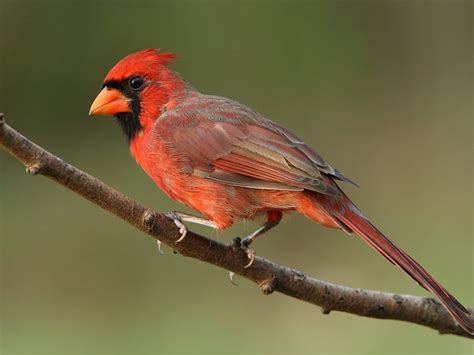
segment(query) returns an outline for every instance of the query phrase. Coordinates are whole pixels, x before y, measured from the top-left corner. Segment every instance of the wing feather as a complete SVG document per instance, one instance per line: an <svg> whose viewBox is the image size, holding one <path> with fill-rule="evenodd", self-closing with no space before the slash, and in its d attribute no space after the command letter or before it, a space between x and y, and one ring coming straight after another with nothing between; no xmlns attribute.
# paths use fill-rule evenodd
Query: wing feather
<svg viewBox="0 0 474 355"><path fill-rule="evenodd" d="M321 157L302 141L290 132L246 107L230 100L203 95L202 101L195 103L193 107L181 107L185 114L179 111L169 112L158 120L159 126L168 127L161 131L160 139L168 140L169 145L183 156L188 165L184 171L192 171L195 175L230 185L258 189L267 189L297 191L305 189L331 195L339 195L340 191L332 179L336 179L351 182L340 173L334 169Z"/></svg>

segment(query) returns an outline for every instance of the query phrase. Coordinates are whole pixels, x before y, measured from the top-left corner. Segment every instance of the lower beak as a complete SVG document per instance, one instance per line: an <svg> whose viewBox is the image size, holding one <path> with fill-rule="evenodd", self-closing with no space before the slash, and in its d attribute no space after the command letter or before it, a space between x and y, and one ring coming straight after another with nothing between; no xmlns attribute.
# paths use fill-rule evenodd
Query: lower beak
<svg viewBox="0 0 474 355"><path fill-rule="evenodd" d="M111 89L105 86L95 99L90 108L89 115L110 115L112 116L124 112L130 112L129 101L119 90L115 89Z"/></svg>

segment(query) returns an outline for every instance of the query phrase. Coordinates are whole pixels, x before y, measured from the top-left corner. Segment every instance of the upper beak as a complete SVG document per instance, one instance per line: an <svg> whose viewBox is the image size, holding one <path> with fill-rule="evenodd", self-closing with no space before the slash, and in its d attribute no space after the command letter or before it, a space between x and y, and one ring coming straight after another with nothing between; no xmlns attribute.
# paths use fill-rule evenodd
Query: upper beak
<svg viewBox="0 0 474 355"><path fill-rule="evenodd" d="M130 112L129 99L124 96L119 90L115 89L111 89L105 86L95 99L90 108L89 115L114 115L123 112Z"/></svg>

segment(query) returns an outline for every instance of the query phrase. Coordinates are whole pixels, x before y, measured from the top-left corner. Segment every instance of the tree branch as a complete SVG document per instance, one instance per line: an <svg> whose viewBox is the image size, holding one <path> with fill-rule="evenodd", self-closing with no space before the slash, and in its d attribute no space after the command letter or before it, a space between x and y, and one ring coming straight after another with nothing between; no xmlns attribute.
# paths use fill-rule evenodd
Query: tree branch
<svg viewBox="0 0 474 355"><path fill-rule="evenodd" d="M437 300L430 298L403 295L360 289L356 289L330 283L306 276L302 272L282 266L257 256L251 268L243 268L249 262L246 255L236 244L228 245L213 239L190 232L182 242L174 243L180 236L175 224L163 214L143 206L94 177L76 168L38 146L7 125L4 121L3 114L0 113L0 146L24 164L28 173L32 175L40 174L48 177L129 223L138 229L168 245L182 255L200 260L220 267L235 273L256 283L265 295L276 291L321 307L324 314L334 311L341 311L357 315L374 318L401 320L433 328L443 334L452 334L473 338L459 326Z"/></svg>

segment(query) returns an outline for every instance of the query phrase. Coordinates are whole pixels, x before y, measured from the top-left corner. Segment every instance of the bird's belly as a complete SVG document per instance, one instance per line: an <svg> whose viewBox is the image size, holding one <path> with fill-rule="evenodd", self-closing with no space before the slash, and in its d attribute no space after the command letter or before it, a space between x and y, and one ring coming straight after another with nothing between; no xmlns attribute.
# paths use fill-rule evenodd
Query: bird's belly
<svg viewBox="0 0 474 355"><path fill-rule="evenodd" d="M244 218L245 215L250 215L249 201L242 194L238 194L235 187L222 185L202 178L184 174L181 176L166 176L156 183L169 197L201 213L205 218L213 221L222 229L229 227L236 218Z"/></svg>
<svg viewBox="0 0 474 355"><path fill-rule="evenodd" d="M218 182L188 174L184 170L178 156L169 153L164 146L158 147L155 141L153 153L137 145L132 147L132 153L139 164L163 192L173 199L199 212L206 218L215 222L220 229L224 229L232 225L235 219L252 219L262 212L270 210L294 210L297 205L297 192L291 191L277 191L252 189L222 184ZM149 152L144 154L141 152Z"/></svg>
<svg viewBox="0 0 474 355"><path fill-rule="evenodd" d="M207 179L185 174L169 174L155 180L158 186L171 198L199 212L207 219L214 221L220 229L224 229L232 225L235 220L245 219L252 220L262 212L270 210L293 210L295 207L295 199L294 192L288 192L250 189L221 184Z"/></svg>

